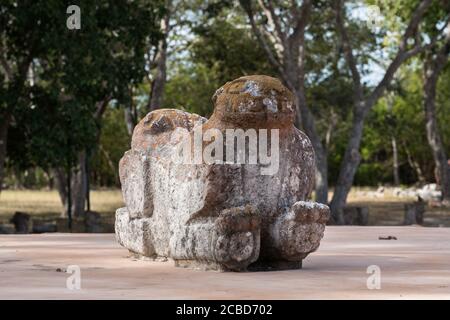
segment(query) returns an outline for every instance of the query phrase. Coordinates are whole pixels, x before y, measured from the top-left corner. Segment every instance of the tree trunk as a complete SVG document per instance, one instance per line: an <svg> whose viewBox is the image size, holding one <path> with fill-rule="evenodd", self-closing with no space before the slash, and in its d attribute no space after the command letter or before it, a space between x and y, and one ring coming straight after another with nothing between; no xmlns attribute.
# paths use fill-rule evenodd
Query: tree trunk
<svg viewBox="0 0 450 320"><path fill-rule="evenodd" d="M313 116L312 115L306 104L306 99L301 90L294 90L297 102L297 117L296 121L299 128L301 126L309 138L314 149L316 162L315 179L315 201L322 203L327 204L328 200L328 172L327 153L316 130Z"/></svg>
<svg viewBox="0 0 450 320"><path fill-rule="evenodd" d="M359 150L361 142L363 131L365 115L363 109L357 106L354 111L353 123L343 159L341 165L338 178L330 205L330 207L332 214L332 223L339 224L344 224L343 211L349 193L358 167L361 159Z"/></svg>
<svg viewBox="0 0 450 320"><path fill-rule="evenodd" d="M80 152L78 156L78 162L76 168L71 170L71 179L70 183L71 187L71 211L72 217L83 217L85 212L85 208L87 184L87 178L85 162L86 152ZM62 168L55 168L53 171L55 182L61 201L64 207L64 210L62 216L67 218L68 214L69 196L68 193L68 176L66 171Z"/></svg>
<svg viewBox="0 0 450 320"><path fill-rule="evenodd" d="M151 83L151 89L149 102L148 107L149 112L162 107L165 86L167 77L166 73L167 53L168 39L170 28L169 30L170 14L170 9L168 9L166 14L161 21L161 29L163 33L163 36L158 45L158 51L155 62L156 68L154 78Z"/></svg>
<svg viewBox="0 0 450 320"><path fill-rule="evenodd" d="M412 203L406 204L405 203L404 209L405 207L404 220L404 225L413 225L415 224L422 225L425 211L425 202L420 201Z"/></svg>
<svg viewBox="0 0 450 320"><path fill-rule="evenodd" d="M253 31L260 45L265 52L269 61L278 71L285 85L295 94L297 113L296 126L302 128L311 141L316 157L315 184L316 202L327 203L328 193L327 168L327 154L316 129L313 115L308 108L305 93L305 29L308 24L312 3L313 2L308 0L302 1L301 6L296 1L291 2L290 10L293 14L292 19L288 22L284 21L279 12L278 14L270 2L259 1L260 8L253 10L252 2L241 0L240 3L247 15ZM272 29L269 35L261 30L254 19L254 13L259 12L266 17ZM278 46L280 43L283 49L273 51L271 45Z"/></svg>
<svg viewBox="0 0 450 320"><path fill-rule="evenodd" d="M399 171L398 153L397 142L395 136L392 136L391 139L392 148L393 156L393 172L394 182L394 186L398 186L400 184Z"/></svg>
<svg viewBox="0 0 450 320"><path fill-rule="evenodd" d="M8 114L4 114L0 119L0 193L2 190L4 177L7 148L7 143L8 131L10 120L10 115Z"/></svg>
<svg viewBox="0 0 450 320"><path fill-rule="evenodd" d="M63 168L55 168L51 170L54 178L55 185L64 208L62 212L61 213L61 217L66 217L68 209L67 208L67 183L66 178L67 180L66 174Z"/></svg>
<svg viewBox="0 0 450 320"><path fill-rule="evenodd" d="M420 166L418 162L413 159L411 154L405 143L404 142L404 146L407 157L408 162L410 166L416 173L417 178L420 185L421 185L425 184L426 180L426 179Z"/></svg>
<svg viewBox="0 0 450 320"><path fill-rule="evenodd" d="M323 152L316 146L315 150L316 156L316 162L315 185L315 192L316 196L315 201L320 203L327 204L328 202L328 170L327 155L326 153L322 154Z"/></svg>
<svg viewBox="0 0 450 320"><path fill-rule="evenodd" d="M137 120L134 113L131 105L127 105L124 109L124 116L125 122L127 129L128 134L131 136L132 136L134 128L136 124Z"/></svg>
<svg viewBox="0 0 450 320"><path fill-rule="evenodd" d="M448 54L450 50L450 41L449 39L445 46L440 50L434 59L430 54L426 59L424 66L424 85L423 89L424 93L424 103L426 127L427 139L431 149L439 177L442 194L442 200L446 202L450 202L450 175L447 155L442 140L436 116L436 108L435 104L436 96L436 88L440 72L444 67L448 60Z"/></svg>
<svg viewBox="0 0 450 320"><path fill-rule="evenodd" d="M72 174L73 179L72 184L72 197L73 201L72 206L72 216L77 218L79 217L83 217L85 213L86 196L87 186L86 161L86 152L83 151L78 154L78 162L76 168Z"/></svg>

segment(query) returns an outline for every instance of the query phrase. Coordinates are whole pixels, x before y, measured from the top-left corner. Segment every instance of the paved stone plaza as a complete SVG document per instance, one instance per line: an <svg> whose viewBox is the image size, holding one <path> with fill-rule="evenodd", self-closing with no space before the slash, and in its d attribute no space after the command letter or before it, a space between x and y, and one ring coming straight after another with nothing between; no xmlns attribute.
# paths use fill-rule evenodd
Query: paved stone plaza
<svg viewBox="0 0 450 320"><path fill-rule="evenodd" d="M224 299L446 299L450 299L450 228L400 227L327 227L324 238L317 252L311 254L305 259L301 270L265 272L225 273L175 268L172 261L160 262L127 259L128 251L117 244L113 234L70 234L8 235L0 236L0 299ZM78 265L81 269L81 290L69 290L65 285L70 274L65 272L69 265ZM381 290L368 290L367 285L369 265L378 265L381 270ZM378 240L382 237L394 236L398 240Z"/></svg>

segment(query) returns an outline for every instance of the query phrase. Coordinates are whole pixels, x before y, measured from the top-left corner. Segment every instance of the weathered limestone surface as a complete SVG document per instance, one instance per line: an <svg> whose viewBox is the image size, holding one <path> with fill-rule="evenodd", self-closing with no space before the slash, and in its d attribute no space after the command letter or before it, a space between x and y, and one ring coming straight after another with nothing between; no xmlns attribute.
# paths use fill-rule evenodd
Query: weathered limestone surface
<svg viewBox="0 0 450 320"><path fill-rule="evenodd" d="M150 257L168 257L174 259L177 266L190 266L222 270L273 269L300 268L302 259L318 248L329 214L329 208L321 204L308 201L313 187L314 175L314 152L308 137L293 126L295 108L292 94L277 79L265 76L247 76L229 82L215 92L213 99L215 110L209 120L194 114L172 109L162 109L151 112L137 125L133 133L131 150L127 151L121 160L119 168L123 194L126 207L118 209L116 215L116 235L118 242L135 254ZM210 163L202 162L195 164L178 163L180 146L185 140L188 131L188 139L195 140L194 133L199 128L204 131L215 128L225 136L226 129L279 129L279 166L275 173L267 175L261 174L262 164Z"/></svg>

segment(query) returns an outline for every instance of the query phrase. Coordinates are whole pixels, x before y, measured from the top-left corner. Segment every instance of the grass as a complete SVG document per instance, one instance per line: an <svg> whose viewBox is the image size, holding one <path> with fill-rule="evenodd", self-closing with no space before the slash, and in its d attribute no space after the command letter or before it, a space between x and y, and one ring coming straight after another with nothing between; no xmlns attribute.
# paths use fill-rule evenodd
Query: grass
<svg viewBox="0 0 450 320"><path fill-rule="evenodd" d="M59 216L63 210L60 198L56 190L3 190L0 194L0 219L3 220L10 218L16 211L22 211L36 216L48 217ZM123 207L123 203L121 191L117 190L97 190L91 191L91 210L99 212L103 214L113 214L118 207Z"/></svg>
<svg viewBox="0 0 450 320"><path fill-rule="evenodd" d="M7 220L17 211L22 211L33 215L47 218L59 216L63 210L57 191L39 190L5 190L0 193L0 222ZM348 199L349 205L369 206L369 225L401 225L403 220L404 210L404 204L415 200L412 198L403 198L392 195L388 189L382 197L375 197L369 192L377 189L372 188L353 188ZM123 206L121 191L117 190L97 190L91 191L91 209L105 215L113 215L116 209ZM439 208L427 207L424 219L424 226L443 226L450 227L450 208Z"/></svg>

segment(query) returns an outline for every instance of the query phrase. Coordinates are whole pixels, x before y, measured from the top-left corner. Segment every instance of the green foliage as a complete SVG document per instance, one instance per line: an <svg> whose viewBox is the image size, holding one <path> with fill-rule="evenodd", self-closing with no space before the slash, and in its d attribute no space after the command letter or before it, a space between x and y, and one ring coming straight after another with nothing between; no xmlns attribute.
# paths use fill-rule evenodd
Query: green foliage
<svg viewBox="0 0 450 320"><path fill-rule="evenodd" d="M165 107L180 109L199 114L203 116L210 116L213 110L213 107L211 98L217 88L223 84L217 80L216 76L218 67L217 66L207 67L203 64L195 64L184 66L182 65L178 66L177 73L171 77L166 86L165 91Z"/></svg>
<svg viewBox="0 0 450 320"><path fill-rule="evenodd" d="M205 116L209 116L213 109L211 98L215 90L227 82L244 75L251 74L258 74L277 75L264 54L250 30L246 27L242 16L229 8L229 4L220 3L214 3L204 9L205 15L200 17L198 21L192 25L192 31L195 37L189 47L189 54L182 59L173 61L171 65L171 75L167 83L165 91L165 107L184 109Z"/></svg>
<svg viewBox="0 0 450 320"><path fill-rule="evenodd" d="M119 186L118 169L118 164L124 152L130 148L130 139L123 118L123 110L116 108L110 108L105 114L102 123L102 131L99 143L95 153L92 158L91 164L92 178L92 184L100 186Z"/></svg>
<svg viewBox="0 0 450 320"><path fill-rule="evenodd" d="M79 150L87 150L91 160L92 183L103 186L118 185L117 165L130 140L124 121L122 106L134 102L140 118L147 112L145 106L150 88L145 78L148 74L147 55L161 37L159 21L166 10L164 0L112 1L61 1L3 0L0 5L0 47L14 75L10 80L4 72L0 72L0 121L12 114L8 146L9 172L30 185L41 185L47 171L53 167L73 163ZM253 34L244 14L234 1L192 1L182 2L173 19L178 28L169 46L168 79L165 89L164 107L182 109L209 117L213 109L211 98L215 90L226 82L246 74L264 74L277 76L277 71L269 62L266 54ZM361 148L362 161L355 178L355 184L372 185L392 182L392 137L396 139L399 151L401 183L413 183L417 181L416 173L410 164L411 159L419 164L427 179L432 182L434 165L424 128L421 56L400 70L397 80L368 116ZM352 119L353 95L350 73L343 58L341 44L336 34L332 0L314 1L306 36L306 89L308 105L317 120L316 125L328 152L329 178L331 185L336 181L347 141ZM397 49L399 37L419 0L357 0L347 2L348 29L366 89L373 85L369 74L374 74L374 64L382 66ZM450 66L446 67L438 82L437 108L440 127L446 148L450 155ZM448 14L449 1L435 0L420 28L421 41L425 41L436 34L436 21L442 21ZM369 30L365 21L352 17L352 9L370 4L379 5L386 24L376 32ZM81 30L68 30L66 26L68 4L78 4L81 9ZM102 120L95 116L97 104L106 98L113 99ZM287 2L281 1L278 10L288 17ZM33 81L27 80L28 66L32 63ZM258 15L257 23L268 24L262 18ZM21 178L17 172L31 172Z"/></svg>
<svg viewBox="0 0 450 320"><path fill-rule="evenodd" d="M66 101L62 106L57 97L53 97L36 86L30 89L33 94L29 105L15 111L15 120L10 129L11 134L8 149L9 158L14 161L14 165L24 167L39 166L47 169L60 165L65 165L68 158L74 161L77 152L86 148L91 147L95 144L97 126L89 106L81 105L75 100Z"/></svg>
<svg viewBox="0 0 450 320"><path fill-rule="evenodd" d="M191 51L194 63L201 63L215 71L215 76L220 83L224 83L244 75L259 73L274 76L276 73L268 61L265 53L260 47L248 28L237 18L231 21L220 15L212 20L213 22L199 25L193 30L197 37L191 47Z"/></svg>
<svg viewBox="0 0 450 320"><path fill-rule="evenodd" d="M417 175L408 162L408 153L412 160L418 163L428 181L434 181L434 163L432 154L426 138L423 104L422 79L421 71L404 67L401 76L401 86L394 92L379 101L369 118L365 129L362 148L363 164L358 170L356 184L368 184L369 171L382 182L387 183L392 182L392 147L391 142L392 136L396 138L399 151L399 158L401 178L401 183L413 183L417 181ZM450 123L450 109L448 83L449 69L443 75L438 87L437 97L438 119L446 150L450 153L450 131L447 124Z"/></svg>
<svg viewBox="0 0 450 320"><path fill-rule="evenodd" d="M131 99L130 86L140 83L145 75L145 54L159 39L159 18L163 11L162 1L136 1L132 2L105 0L93 2L89 1L72 2L55 0L49 1L4 1L0 7L2 13L0 35L13 67L20 66L25 59L32 60L33 82L22 80L23 85L2 83L1 102L2 109L13 113L14 120L11 129L14 139L8 145L9 156L11 165L48 167L74 164L78 151L93 149L96 144L99 126L96 106L99 101L113 98L120 103ZM81 30L69 30L66 26L66 9L69 4L77 4L81 9ZM25 63L25 74L29 69Z"/></svg>

